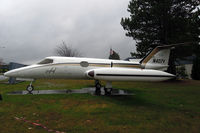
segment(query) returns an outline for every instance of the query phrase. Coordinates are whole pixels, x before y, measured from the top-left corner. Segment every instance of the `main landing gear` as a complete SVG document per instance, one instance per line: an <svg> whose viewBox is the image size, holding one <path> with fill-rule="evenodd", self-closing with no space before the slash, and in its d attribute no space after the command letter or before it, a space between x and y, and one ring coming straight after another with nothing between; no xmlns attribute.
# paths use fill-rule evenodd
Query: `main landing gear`
<svg viewBox="0 0 200 133"><path fill-rule="evenodd" d="M31 85L28 85L26 89L29 93L30 94L32 94L32 92L34 89L33 85L32 84L32 80L30 84Z"/></svg>
<svg viewBox="0 0 200 133"><path fill-rule="evenodd" d="M95 92L96 95L101 95L101 87L102 87L98 80L95 80L95 89L96 87Z"/></svg>
<svg viewBox="0 0 200 133"><path fill-rule="evenodd" d="M104 88L105 95L111 95L112 93L112 83L111 82L107 82L105 87ZM101 88L102 86L99 81L100 80L96 80L95 83L95 94L97 95L101 95Z"/></svg>
<svg viewBox="0 0 200 133"><path fill-rule="evenodd" d="M112 82L107 82L105 88L104 86L105 95L111 95L113 90L112 86Z"/></svg>

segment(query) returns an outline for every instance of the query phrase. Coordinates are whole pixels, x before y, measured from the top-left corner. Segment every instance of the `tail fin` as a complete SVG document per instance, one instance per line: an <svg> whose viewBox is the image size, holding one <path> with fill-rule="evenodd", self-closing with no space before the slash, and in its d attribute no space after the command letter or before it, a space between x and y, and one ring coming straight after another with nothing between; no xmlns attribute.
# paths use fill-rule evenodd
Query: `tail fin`
<svg viewBox="0 0 200 133"><path fill-rule="evenodd" d="M174 45L165 45L163 46L158 46L154 49L141 60L140 63L142 67L143 68L148 69L152 69L163 70L167 68L168 66L169 59L170 53L170 51L173 46Z"/></svg>

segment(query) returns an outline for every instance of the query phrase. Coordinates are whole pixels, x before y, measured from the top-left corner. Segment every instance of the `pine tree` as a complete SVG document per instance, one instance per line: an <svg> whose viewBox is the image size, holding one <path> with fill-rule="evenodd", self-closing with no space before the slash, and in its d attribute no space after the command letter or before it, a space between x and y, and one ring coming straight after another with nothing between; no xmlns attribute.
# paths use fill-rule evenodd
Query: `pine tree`
<svg viewBox="0 0 200 133"><path fill-rule="evenodd" d="M196 80L200 80L200 57L196 57L193 62L192 73L191 75L192 79Z"/></svg>
<svg viewBox="0 0 200 133"><path fill-rule="evenodd" d="M136 42L136 47L137 52L141 57L146 55L150 50L156 46L161 45L168 44L172 44L184 42L200 42L199 36L200 34L200 16L199 18L200 11L198 6L200 5L200 1L194 0L187 1L183 0L131 0L128 6L128 11L131 17L123 18L122 17L121 24L126 31L126 36L132 37ZM187 51L191 51L191 45L184 53L182 48L180 48L175 50L173 55L179 55L188 54ZM173 61L175 60L175 56L171 56L170 66L174 66L171 69L173 72L175 69Z"/></svg>
<svg viewBox="0 0 200 133"><path fill-rule="evenodd" d="M192 79L196 80L200 80L200 45L197 45L195 48L195 52L194 50L196 57L195 59L194 57L192 69L192 74L191 75Z"/></svg>

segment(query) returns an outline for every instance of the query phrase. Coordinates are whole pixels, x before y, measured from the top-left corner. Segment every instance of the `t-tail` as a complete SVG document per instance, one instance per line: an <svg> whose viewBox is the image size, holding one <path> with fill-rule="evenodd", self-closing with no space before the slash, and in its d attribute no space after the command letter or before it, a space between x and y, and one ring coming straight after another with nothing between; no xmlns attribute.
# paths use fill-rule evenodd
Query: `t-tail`
<svg viewBox="0 0 200 133"><path fill-rule="evenodd" d="M173 46L174 45L165 45L161 46L158 46L155 48L144 57L140 62L142 68L149 69L164 70L166 70L167 69L169 65L168 65L170 53L170 51Z"/></svg>

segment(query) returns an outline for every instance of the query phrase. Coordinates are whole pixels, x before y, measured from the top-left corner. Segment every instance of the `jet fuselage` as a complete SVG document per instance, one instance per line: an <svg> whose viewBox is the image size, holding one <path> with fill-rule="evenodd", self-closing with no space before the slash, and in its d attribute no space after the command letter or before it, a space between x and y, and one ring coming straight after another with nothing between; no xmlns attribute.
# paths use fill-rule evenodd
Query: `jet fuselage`
<svg viewBox="0 0 200 133"><path fill-rule="evenodd" d="M4 75L8 77L13 77L27 79L46 79L44 78L53 79L90 79L110 81L161 81L170 79L174 77L174 75L161 71L149 69L144 69L142 68L140 63L132 62L128 61L116 60L101 59L87 58L65 57L48 57L44 59L46 60L41 61L40 63L25 67L12 70L5 73Z"/></svg>

